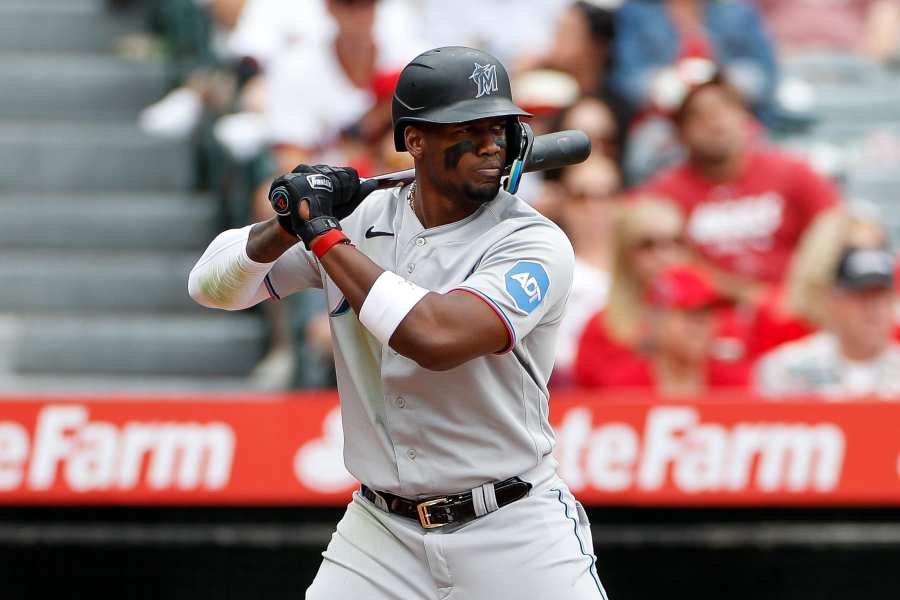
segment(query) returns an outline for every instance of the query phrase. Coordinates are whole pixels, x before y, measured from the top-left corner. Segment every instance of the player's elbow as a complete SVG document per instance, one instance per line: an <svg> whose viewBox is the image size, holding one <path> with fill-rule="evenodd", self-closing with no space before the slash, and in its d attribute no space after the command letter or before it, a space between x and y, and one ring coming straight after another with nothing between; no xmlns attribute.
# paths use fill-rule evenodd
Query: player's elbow
<svg viewBox="0 0 900 600"><path fill-rule="evenodd" d="M421 367L427 370L437 372L450 370L461 365L464 361L455 360L449 359L444 356L426 356L422 356L414 359Z"/></svg>
<svg viewBox="0 0 900 600"><path fill-rule="evenodd" d="M445 335L438 331L432 331L426 336L421 336L414 340L406 340L405 343L401 342L395 349L415 362L423 368L432 371L447 371L463 364L467 359L461 356L454 343L452 336Z"/></svg>
<svg viewBox="0 0 900 600"><path fill-rule="evenodd" d="M243 307L230 305L225 298L221 297L215 293L211 293L210 286L204 282L206 275L203 269L195 266L190 273L188 280L188 294L193 300L202 306L209 308L228 310L237 310Z"/></svg>

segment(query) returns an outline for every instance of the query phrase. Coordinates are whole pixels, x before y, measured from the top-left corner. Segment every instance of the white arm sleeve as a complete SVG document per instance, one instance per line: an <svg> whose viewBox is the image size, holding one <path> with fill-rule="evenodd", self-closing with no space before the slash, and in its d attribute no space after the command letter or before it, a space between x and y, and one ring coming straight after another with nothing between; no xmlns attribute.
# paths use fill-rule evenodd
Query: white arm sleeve
<svg viewBox="0 0 900 600"><path fill-rule="evenodd" d="M240 229L227 230L215 238L193 268L189 276L188 289L190 297L203 306L228 310L242 310L270 298L275 300L304 288L321 287L321 279L315 264L300 243L288 250L276 261L269 263L260 263L248 258L246 247L252 225Z"/></svg>

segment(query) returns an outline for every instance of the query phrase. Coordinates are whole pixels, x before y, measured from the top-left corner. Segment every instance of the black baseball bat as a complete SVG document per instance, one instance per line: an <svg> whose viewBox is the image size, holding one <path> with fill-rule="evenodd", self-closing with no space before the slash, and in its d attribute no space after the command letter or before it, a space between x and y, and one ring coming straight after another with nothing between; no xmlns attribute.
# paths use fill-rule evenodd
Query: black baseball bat
<svg viewBox="0 0 900 600"><path fill-rule="evenodd" d="M583 162L591 153L591 142L587 135L579 130L565 130L535 137L531 153L524 167L525 172L531 172L559 168ZM368 178L361 181L361 198L376 190L390 188L411 183L415 178L415 168L384 174Z"/></svg>

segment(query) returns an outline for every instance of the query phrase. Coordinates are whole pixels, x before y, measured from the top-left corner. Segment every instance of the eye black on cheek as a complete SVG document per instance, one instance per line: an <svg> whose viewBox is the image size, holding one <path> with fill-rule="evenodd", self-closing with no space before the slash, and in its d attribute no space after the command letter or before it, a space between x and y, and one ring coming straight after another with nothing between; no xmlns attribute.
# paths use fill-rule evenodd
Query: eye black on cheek
<svg viewBox="0 0 900 600"><path fill-rule="evenodd" d="M464 140L453 145L444 150L444 167L449 170L456 168L463 155L470 152L477 155L477 151L474 143L468 140Z"/></svg>

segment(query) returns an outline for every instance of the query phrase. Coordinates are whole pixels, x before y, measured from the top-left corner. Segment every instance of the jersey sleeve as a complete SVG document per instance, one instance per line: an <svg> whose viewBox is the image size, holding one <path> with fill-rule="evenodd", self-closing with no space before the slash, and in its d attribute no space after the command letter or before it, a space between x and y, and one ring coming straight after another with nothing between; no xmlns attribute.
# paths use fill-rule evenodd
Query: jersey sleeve
<svg viewBox="0 0 900 600"><path fill-rule="evenodd" d="M487 252L473 272L455 289L474 294L487 303L503 322L508 331L510 343L505 352L510 351L539 324L552 322L562 317L564 305L572 286L574 266L574 254L568 238L558 229L548 225L523 228L500 241Z"/></svg>
<svg viewBox="0 0 900 600"><path fill-rule="evenodd" d="M270 299L276 301L286 296L305 289L323 287L319 264L313 253L305 248L301 242L293 246L276 260L263 282Z"/></svg>

